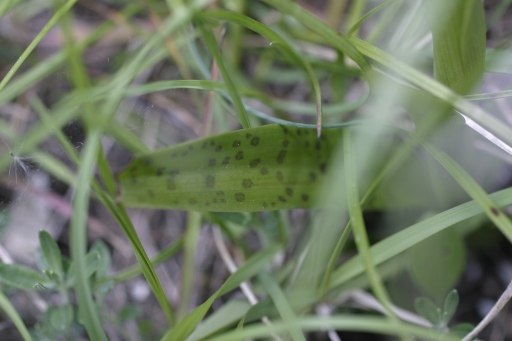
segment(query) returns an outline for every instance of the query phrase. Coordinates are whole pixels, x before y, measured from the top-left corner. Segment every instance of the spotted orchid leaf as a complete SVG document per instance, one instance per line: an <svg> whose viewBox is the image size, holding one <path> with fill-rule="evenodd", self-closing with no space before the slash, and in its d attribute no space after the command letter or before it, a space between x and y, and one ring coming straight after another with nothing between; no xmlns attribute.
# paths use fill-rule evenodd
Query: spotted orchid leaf
<svg viewBox="0 0 512 341"><path fill-rule="evenodd" d="M287 127L280 125L268 125L255 128L240 130L196 140L153 152L137 155L131 163L118 177L120 188L119 201L128 207L159 208L219 212L256 211L314 207L320 190L325 182L325 175L330 157L340 138L342 130L325 130L319 139L314 129Z"/></svg>

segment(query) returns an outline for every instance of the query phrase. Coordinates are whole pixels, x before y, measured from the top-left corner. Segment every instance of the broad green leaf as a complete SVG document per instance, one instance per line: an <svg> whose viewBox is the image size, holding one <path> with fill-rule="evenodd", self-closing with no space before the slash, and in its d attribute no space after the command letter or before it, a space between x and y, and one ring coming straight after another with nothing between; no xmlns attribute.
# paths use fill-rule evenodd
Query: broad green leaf
<svg viewBox="0 0 512 341"><path fill-rule="evenodd" d="M256 211L314 207L321 188L325 181L325 174L331 154L341 136L341 130L325 130L319 139L314 129L285 127L281 125L269 125L261 127L235 131L182 144L150 153L137 155L133 161L119 176L121 191L119 200L126 206L133 207L167 208L189 210L226 212L241 211Z"/></svg>
<svg viewBox="0 0 512 341"><path fill-rule="evenodd" d="M85 274L88 279L93 275L95 271L97 271L100 265L100 255L95 251L87 254L85 258ZM76 271L76 266L73 262L68 270L67 277L67 286L71 286L75 283Z"/></svg>
<svg viewBox="0 0 512 341"><path fill-rule="evenodd" d="M465 266L465 248L461 237L457 232L452 229L447 229L428 238L411 248L408 255L409 263L409 272L414 283L421 289L437 298L438 302L442 302L449 289L454 287L462 273Z"/></svg>
<svg viewBox="0 0 512 341"><path fill-rule="evenodd" d="M70 327L73 321L74 315L73 307L69 304L63 304L65 305L50 308L49 315L49 321L52 328L56 331L62 331Z"/></svg>
<svg viewBox="0 0 512 341"><path fill-rule="evenodd" d="M450 291L445 299L443 309L443 319L446 325L447 324L453 316L456 310L459 303L459 298L457 290L454 289Z"/></svg>
<svg viewBox="0 0 512 341"><path fill-rule="evenodd" d="M6 284L12 287L28 290L34 290L41 287L40 285L44 286L51 283L42 275L36 271L24 266L16 264L0 264L0 283Z"/></svg>
<svg viewBox="0 0 512 341"><path fill-rule="evenodd" d="M483 4L480 0L430 0L425 2L430 19L433 38L434 56L434 66L435 78L458 93L465 94L471 90L483 75L485 59L486 45L485 33L486 29Z"/></svg>
<svg viewBox="0 0 512 341"><path fill-rule="evenodd" d="M431 300L425 297L420 297L415 300L414 305L416 312L434 325L439 325L442 319L441 313L441 309Z"/></svg>
<svg viewBox="0 0 512 341"><path fill-rule="evenodd" d="M49 269L44 270L50 270L56 273L59 277L63 275L62 260L62 256L59 248L57 244L48 232L41 230L39 233L39 239L41 250L45 260L49 267Z"/></svg>
<svg viewBox="0 0 512 341"><path fill-rule="evenodd" d="M96 277L99 278L106 276L111 264L111 259L109 250L106 244L102 241L96 241L91 248L91 253L97 253L99 256L99 261L98 268L96 272Z"/></svg>

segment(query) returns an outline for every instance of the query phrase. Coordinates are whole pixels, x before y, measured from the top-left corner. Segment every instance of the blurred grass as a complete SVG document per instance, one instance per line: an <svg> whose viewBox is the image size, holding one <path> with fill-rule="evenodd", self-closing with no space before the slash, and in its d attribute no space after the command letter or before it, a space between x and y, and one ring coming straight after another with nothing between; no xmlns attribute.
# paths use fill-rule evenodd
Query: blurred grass
<svg viewBox="0 0 512 341"><path fill-rule="evenodd" d="M75 289L80 318L90 340L107 340L103 306L98 301L94 283L88 278L85 259L90 236L88 221L100 207L106 209L128 239L139 265L99 279L101 283L114 278L120 291L123 283L142 272L168 325L155 326L154 334L165 340L184 340L194 332L220 340L260 337L311 339L309 332L333 329L436 339L436 333L425 327L412 326L396 317L394 297L388 292L393 274L407 272L399 258L434 234L450 228L465 237L475 231L454 228L473 217L482 217L477 229L490 222L503 234L495 242L512 242L512 226L505 207L512 204L512 193L507 182L485 182L482 174L505 173L510 180L510 164L487 152L480 165L475 165L475 142L484 143L481 133L470 135L466 126L450 118L463 113L505 144L512 145L512 129L497 113L474 101L510 97L511 89L479 91L485 70L497 65L510 78L510 61L495 62L486 46L486 29L510 18L505 0L493 8L486 23L481 1L436 1L408 4L402 1L329 1L323 6L312 1L170 1L160 3L101 1L91 5L73 1L53 1L53 11L42 5L31 16L43 18L44 24L21 22L31 39L0 27L3 38L24 51L14 63L0 59L2 78L0 85L0 133L5 146L0 157L0 169L7 171L21 157L29 157L45 172L73 189L69 239L70 256L76 267ZM333 155L328 184L321 199L336 209L286 212L279 214L216 215L188 212L188 223L178 227L181 238L150 259L146 245L129 212L117 200L116 174L123 166L108 145L121 146L131 152L141 152L201 137L199 132L219 133L234 129L258 126L274 121L297 127L346 127L345 142ZM224 276L210 293L200 281L202 271L213 279L224 265L219 260L214 270L201 269L197 263L206 249L203 225L220 225L240 268L229 277ZM352 287L371 290L389 317L379 318L356 314L338 298ZM169 299L169 280L156 271L156 266L168 260L179 261L178 298ZM27 1L5 1L0 4L0 24L18 25ZM236 304L238 297L226 295L246 280L262 301L252 306ZM372 212L395 219L397 208L413 211L414 222L398 219L399 228L390 223L371 221ZM74 145L61 129L76 121L86 131L83 146ZM2 296L2 306L26 340L31 339L18 315ZM314 317L315 307L324 302L333 308L331 317ZM423 188L399 175L411 168L421 173L411 175ZM23 107L31 111L25 122L16 111ZM496 145L487 144L486 150L504 154ZM53 139L58 141L58 151L48 147ZM199 325L206 318L220 323ZM418 38L427 36L426 44L418 45ZM497 42L506 46L509 36ZM141 114L139 107L151 108Z"/></svg>

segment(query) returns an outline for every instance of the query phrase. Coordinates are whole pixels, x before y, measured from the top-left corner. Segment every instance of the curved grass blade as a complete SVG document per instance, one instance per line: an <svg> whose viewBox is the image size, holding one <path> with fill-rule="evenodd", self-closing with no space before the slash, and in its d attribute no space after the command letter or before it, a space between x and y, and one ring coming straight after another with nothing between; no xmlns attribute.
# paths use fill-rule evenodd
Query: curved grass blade
<svg viewBox="0 0 512 341"><path fill-rule="evenodd" d="M225 212L236 211L255 211L313 207L324 182L330 156L338 143L342 130L325 130L321 137L317 138L315 130L311 129L285 127L281 125L270 125L261 127L236 131L190 142L150 153L137 155L133 161L118 177L121 190L119 200L128 207L166 208L188 210Z"/></svg>

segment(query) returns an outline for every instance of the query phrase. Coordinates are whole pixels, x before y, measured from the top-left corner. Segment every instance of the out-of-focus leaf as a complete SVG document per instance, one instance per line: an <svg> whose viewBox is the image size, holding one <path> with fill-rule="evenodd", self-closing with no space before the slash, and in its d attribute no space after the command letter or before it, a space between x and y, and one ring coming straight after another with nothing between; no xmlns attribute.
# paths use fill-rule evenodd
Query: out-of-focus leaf
<svg viewBox="0 0 512 341"><path fill-rule="evenodd" d="M13 287L28 290L36 290L37 288L41 288L41 286L49 285L50 281L42 275L36 271L24 266L16 264L0 264L0 283L6 284Z"/></svg>
<svg viewBox="0 0 512 341"><path fill-rule="evenodd" d="M63 273L62 260L62 256L59 247L55 241L47 231L41 230L39 233L39 239L41 250L45 260L49 267L47 270L53 271L55 273L60 277Z"/></svg>
<svg viewBox="0 0 512 341"><path fill-rule="evenodd" d="M457 308L459 302L459 298L457 290L453 289L455 290L450 291L446 298L445 297L443 312L443 320L445 321L446 325L453 316Z"/></svg>
<svg viewBox="0 0 512 341"><path fill-rule="evenodd" d="M423 317L436 326L440 324L442 319L441 310L433 301L425 297L420 297L415 300L414 305L416 312Z"/></svg>
<svg viewBox="0 0 512 341"><path fill-rule="evenodd" d="M424 2L429 15L433 37L434 57L434 70L436 79L451 88L456 92L462 94L468 93L483 76L486 50L486 29L483 5L481 0L430 0Z"/></svg>
<svg viewBox="0 0 512 341"><path fill-rule="evenodd" d="M441 303L449 289L454 287L463 271L465 266L465 249L462 239L458 233L452 229L447 229L426 239L410 249L408 258L409 262L409 271L411 278L419 288L433 296Z"/></svg>

